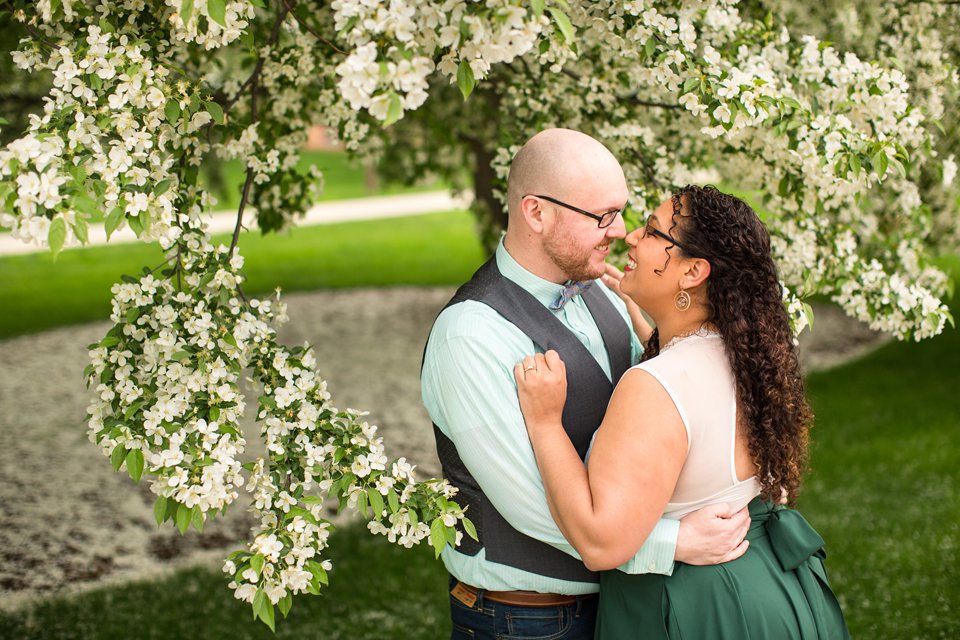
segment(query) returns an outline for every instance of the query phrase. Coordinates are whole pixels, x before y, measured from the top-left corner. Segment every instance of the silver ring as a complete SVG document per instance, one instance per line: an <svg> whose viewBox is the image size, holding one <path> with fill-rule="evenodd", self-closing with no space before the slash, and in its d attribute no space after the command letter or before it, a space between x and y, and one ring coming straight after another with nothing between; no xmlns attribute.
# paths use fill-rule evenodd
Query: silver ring
<svg viewBox="0 0 960 640"><path fill-rule="evenodd" d="M522 370L525 372L532 370L536 370L538 368L535 366L531 366L533 365L526 367Z"/></svg>

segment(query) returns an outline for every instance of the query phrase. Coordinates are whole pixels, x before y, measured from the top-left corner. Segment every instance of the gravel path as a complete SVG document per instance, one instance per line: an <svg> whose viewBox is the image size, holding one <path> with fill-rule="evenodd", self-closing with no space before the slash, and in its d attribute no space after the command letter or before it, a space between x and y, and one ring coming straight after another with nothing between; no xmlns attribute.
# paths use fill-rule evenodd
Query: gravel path
<svg viewBox="0 0 960 640"><path fill-rule="evenodd" d="M127 476L116 473L85 436L84 415L90 398L80 376L87 362L86 345L100 339L110 324L95 323L0 341L0 607L10 609L36 597L153 575L198 561L216 562L244 541L252 521L239 502L225 517L208 523L202 536L192 530L183 538L170 526L158 529L152 515L153 496L145 486L134 485ZM280 335L290 345L308 340L316 348L319 371L326 377L336 406L368 409L370 422L379 425L390 458L404 456L418 464L420 478L439 474L430 423L419 401L418 373L423 345L435 315L454 291L449 288L393 288L374 290L329 291L285 296L291 319ZM882 339L828 306L816 310L816 335L807 332L800 345L807 369L828 368L875 347ZM257 437L248 435L248 455L256 455ZM254 434L251 422L245 433Z"/></svg>

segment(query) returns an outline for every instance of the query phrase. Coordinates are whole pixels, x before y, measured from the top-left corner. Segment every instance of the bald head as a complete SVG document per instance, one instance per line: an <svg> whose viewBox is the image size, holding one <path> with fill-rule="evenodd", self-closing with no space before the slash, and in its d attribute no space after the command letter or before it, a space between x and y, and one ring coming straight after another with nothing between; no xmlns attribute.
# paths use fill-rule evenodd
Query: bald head
<svg viewBox="0 0 960 640"><path fill-rule="evenodd" d="M556 128L542 131L531 138L517 153L512 161L508 178L508 211L511 219L519 215L520 202L524 195L541 194L563 199L569 198L573 201L597 186L606 183L621 184L625 182L623 172L617 160L603 144L588 135L569 129Z"/></svg>

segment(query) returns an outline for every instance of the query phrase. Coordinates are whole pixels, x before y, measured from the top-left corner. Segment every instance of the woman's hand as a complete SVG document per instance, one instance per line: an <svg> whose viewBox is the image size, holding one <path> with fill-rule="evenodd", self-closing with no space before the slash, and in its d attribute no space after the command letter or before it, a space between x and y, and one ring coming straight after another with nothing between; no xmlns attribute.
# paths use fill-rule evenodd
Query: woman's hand
<svg viewBox="0 0 960 640"><path fill-rule="evenodd" d="M613 265L607 264L606 271L601 277L601 281L624 301L636 333L645 347L652 333L653 329L641 311L639 306L626 294L620 288L620 281L623 277L623 273Z"/></svg>
<svg viewBox="0 0 960 640"><path fill-rule="evenodd" d="M549 425L562 425L562 413L566 398L566 367L556 351L550 350L543 354L530 355L514 367L514 373L518 386L518 395L528 432L532 438L534 430Z"/></svg>

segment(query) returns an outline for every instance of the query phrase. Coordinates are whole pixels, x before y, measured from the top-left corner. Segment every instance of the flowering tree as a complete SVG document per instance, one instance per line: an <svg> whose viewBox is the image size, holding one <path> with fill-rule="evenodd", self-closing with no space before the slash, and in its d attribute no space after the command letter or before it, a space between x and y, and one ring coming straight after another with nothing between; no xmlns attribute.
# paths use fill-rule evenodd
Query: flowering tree
<svg viewBox="0 0 960 640"><path fill-rule="evenodd" d="M56 251L86 241L90 217L102 215L107 235L127 225L144 241L160 243L167 260L113 286L112 330L91 348L89 435L118 470L151 478L157 521L198 528L246 491L260 519L250 543L224 563L231 587L272 628L276 606L286 616L295 593L318 593L330 565L320 557L329 533L319 505L331 497L367 516L370 530L407 546L427 537L438 551L473 530L446 482L416 482L406 460L388 461L381 441L359 412L334 408L309 348L280 345L275 332L285 313L280 301L249 299L244 293L238 231L253 217L265 232L292 224L322 188L322 175L295 170L308 125L325 124L356 154L380 159L395 177L409 178L430 170L462 182L464 166L472 167L477 212L488 239L504 224L501 199L508 161L517 144L544 126L568 126L596 134L622 159L639 211L656 203L675 185L719 178L762 194L790 305L802 329L805 295L828 293L851 314L901 338L935 336L951 318L940 298L950 283L929 261L934 228L956 228L954 128L941 134L936 125L957 103L957 31L941 32L959 18L955 4L909 3L878 16L876 46L854 53L788 30L788 4L682 0L569 3L563 0L337 0L320 4L289 0L1 0L0 21L13 57L0 63L13 96L43 91L43 110L6 129L0 156L0 223L18 238ZM199 185L199 167L209 158L242 159L247 170L231 246L214 246L205 228L214 198ZM237 422L247 407L237 380L248 369L260 391L255 410L268 453L245 466L239 462L246 442Z"/></svg>

